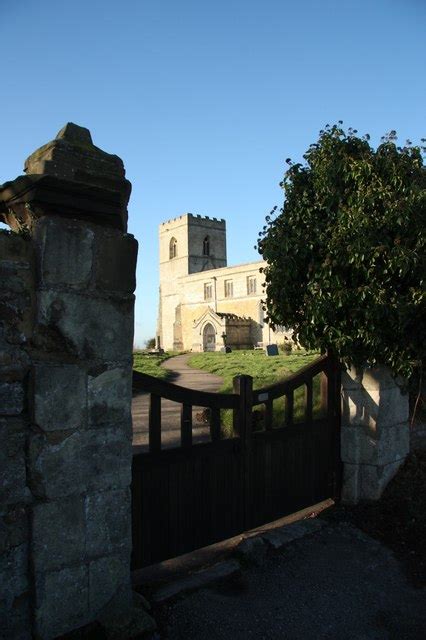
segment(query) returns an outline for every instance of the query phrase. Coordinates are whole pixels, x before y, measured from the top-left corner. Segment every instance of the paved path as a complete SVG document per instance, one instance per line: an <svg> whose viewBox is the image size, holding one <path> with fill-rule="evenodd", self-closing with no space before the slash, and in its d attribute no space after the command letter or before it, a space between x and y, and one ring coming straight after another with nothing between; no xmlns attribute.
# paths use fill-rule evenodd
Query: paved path
<svg viewBox="0 0 426 640"><path fill-rule="evenodd" d="M189 388L212 392L217 392L221 386L223 381L220 377L203 371L190 368L187 363L191 354L185 354L165 360L161 366L171 371L170 381L178 385ZM148 444L148 427L149 395L140 393L134 396L132 404L133 430L133 445L136 451L146 451ZM162 447L167 448L179 446L180 442L180 413L181 405L167 400L162 400ZM193 407L193 441L198 442L209 439L209 428L202 420L202 408Z"/></svg>

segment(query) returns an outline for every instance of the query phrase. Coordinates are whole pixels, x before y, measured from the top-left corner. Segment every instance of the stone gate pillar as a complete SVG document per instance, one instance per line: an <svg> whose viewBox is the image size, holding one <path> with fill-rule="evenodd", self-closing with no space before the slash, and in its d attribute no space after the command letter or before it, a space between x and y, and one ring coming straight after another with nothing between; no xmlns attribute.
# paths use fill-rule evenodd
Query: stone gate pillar
<svg viewBox="0 0 426 640"><path fill-rule="evenodd" d="M103 625L108 637L126 638L151 623L142 610L133 607L130 577L131 527L130 491L132 448L131 396L134 298L137 242L127 231L127 204L131 189L121 160L94 147L89 130L68 123L59 133L57 138L31 155L24 166L27 174L0 188L3 217L17 234L27 239L33 253L32 328L20 346L26 362L9 412L22 421L16 446L25 464L19 466L26 493L19 499L26 516L24 538L28 573L24 576L28 633L11 630L11 637L32 637L50 639L96 621ZM9 605L15 603L11 595Z"/></svg>
<svg viewBox="0 0 426 640"><path fill-rule="evenodd" d="M356 503L362 500L378 500L386 486L404 461L409 451L410 434L408 419L408 394L404 394L388 369L384 367L361 369L352 368L342 373L342 398L341 453L343 464L343 476L342 499L349 503Z"/></svg>

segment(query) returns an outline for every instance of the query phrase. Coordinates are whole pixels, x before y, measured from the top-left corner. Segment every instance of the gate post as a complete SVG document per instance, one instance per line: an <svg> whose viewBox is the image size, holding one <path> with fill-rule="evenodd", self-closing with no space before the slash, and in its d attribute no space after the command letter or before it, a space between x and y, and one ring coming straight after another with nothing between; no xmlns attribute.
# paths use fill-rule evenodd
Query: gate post
<svg viewBox="0 0 426 640"><path fill-rule="evenodd" d="M28 595L29 621L23 633L16 624L5 632L9 638L49 640L87 625L101 625L103 637L133 637L147 629L146 613L134 608L130 572L131 534L130 488L132 455L131 397L134 295L137 242L127 231L127 202L131 191L121 160L94 147L89 130L68 123L54 140L31 155L25 163L27 175L5 184L0 191L0 213L21 241L25 237L34 254L34 261L13 258L4 265L10 272L9 285L19 292L26 291L13 273L29 271L33 276L27 305L31 312L30 330L13 334L7 314L0 335L18 343L25 355L22 377L15 385L20 397L9 410L10 431L25 427L19 442L11 432L9 444L21 447L22 467L11 469L25 486L18 503L27 517L21 529L18 548L25 560L12 585L15 591L2 598L3 570L0 566L0 619L4 614L7 625L24 595ZM7 558L6 571L13 567Z"/></svg>
<svg viewBox="0 0 426 640"><path fill-rule="evenodd" d="M252 418L253 396L253 377L246 375L240 375L233 378L233 390L235 394L239 396L238 425L239 435L241 439L242 453L242 478L244 501L244 529L250 528L251 511L250 507L251 503L251 464L252 442Z"/></svg>
<svg viewBox="0 0 426 640"><path fill-rule="evenodd" d="M343 467L341 459L341 402L340 398L341 380L341 365L339 360L333 352L328 351L327 378L327 390L326 388L327 397L326 401L327 405L327 419L332 422L333 436L333 465L334 469L333 474L333 484L332 489L334 497L340 497Z"/></svg>
<svg viewBox="0 0 426 640"><path fill-rule="evenodd" d="M378 500L387 485L404 461L408 453L410 444L408 394L404 394L388 368L379 366L374 368L358 369L353 367L343 372L341 389L342 411L341 450L344 469L342 499L349 503L356 503L362 500Z"/></svg>

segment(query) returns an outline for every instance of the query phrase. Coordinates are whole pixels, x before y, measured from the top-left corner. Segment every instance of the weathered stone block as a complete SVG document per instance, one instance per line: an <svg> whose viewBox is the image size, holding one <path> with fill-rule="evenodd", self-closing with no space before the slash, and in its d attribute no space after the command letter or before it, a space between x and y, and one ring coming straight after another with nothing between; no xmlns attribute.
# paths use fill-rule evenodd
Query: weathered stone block
<svg viewBox="0 0 426 640"><path fill-rule="evenodd" d="M129 594L129 589L126 589L125 598L127 606L119 602L116 603L117 598L114 598L104 609L99 618L106 635L106 640L121 640L124 638L138 638L149 637L157 628L155 620L148 614L143 603L137 596L138 594L133 593L133 604L132 601L132 594Z"/></svg>
<svg viewBox="0 0 426 640"><path fill-rule="evenodd" d="M342 495L345 501L355 503L362 499L374 500L379 498L387 483L409 452L408 395L402 394L400 387L387 368L368 369L364 371L352 368L342 375L342 410L341 453L344 464L344 474Z"/></svg>
<svg viewBox="0 0 426 640"><path fill-rule="evenodd" d="M14 234L9 235L1 233L0 244L0 326L4 324L3 332L7 341L16 344L24 343L26 338L31 334L32 327L34 284L34 273L32 255L32 243Z"/></svg>
<svg viewBox="0 0 426 640"><path fill-rule="evenodd" d="M11 382L22 381L28 372L30 367L30 359L27 353L22 348L6 343L4 332L0 337L0 380L3 382Z"/></svg>
<svg viewBox="0 0 426 640"><path fill-rule="evenodd" d="M132 457L131 424L121 423L112 428L101 430L92 430L85 433L85 449L83 455L86 462L87 486L87 491L97 491L127 488L131 481L131 461Z"/></svg>
<svg viewBox="0 0 426 640"><path fill-rule="evenodd" d="M34 231L34 238L38 247L38 260L41 283L48 286L56 286L87 287L90 283L92 268L94 232L83 222L47 217L43 217L37 221Z"/></svg>
<svg viewBox="0 0 426 640"><path fill-rule="evenodd" d="M37 504L33 507L32 518L32 555L35 571L46 571L55 570L67 565L80 564L84 561L86 537L84 509L84 503L81 495L69 498L58 500L54 502Z"/></svg>
<svg viewBox="0 0 426 640"><path fill-rule="evenodd" d="M127 585L130 599L130 557L126 554L121 554L112 556L100 558L90 563L89 568L89 594L90 610L93 616L111 602L117 592L121 592Z"/></svg>
<svg viewBox="0 0 426 640"><path fill-rule="evenodd" d="M95 287L101 290L122 292L130 294L134 292L136 285L136 266L138 247L138 243L132 235L128 234L123 234L117 231L104 230L97 234L96 243L95 280Z"/></svg>
<svg viewBox="0 0 426 640"><path fill-rule="evenodd" d="M130 485L132 448L130 423L122 423L113 428L71 433L73 434L58 432L46 435L37 434L30 436L29 459L29 472L30 486L34 495L52 500L57 498L80 494L86 491L96 491L125 488Z"/></svg>
<svg viewBox="0 0 426 640"><path fill-rule="evenodd" d="M0 597L11 602L18 595L20 595L28 590L28 545L25 543L9 549L0 557L0 575L9 577L7 581L2 581L0 585Z"/></svg>
<svg viewBox="0 0 426 640"><path fill-rule="evenodd" d="M41 291L39 295L39 322L60 334L68 351L76 354L82 358L97 359L103 361L122 361L131 358L133 343L133 313L134 301L133 296L123 300L110 300L71 293L52 291Z"/></svg>
<svg viewBox="0 0 426 640"><path fill-rule="evenodd" d="M36 605L35 612L35 623L36 637L45 638L53 638L86 624L89 620L89 608L88 569L87 565L83 565L42 574L38 573L36 577L35 586Z"/></svg>
<svg viewBox="0 0 426 640"><path fill-rule="evenodd" d="M0 413L3 415L9 415L11 416L18 415L24 410L24 388L22 382L0 382Z"/></svg>
<svg viewBox="0 0 426 640"><path fill-rule="evenodd" d="M108 423L120 422L130 419L132 394L132 372L130 367L125 368L116 368L107 370L96 376L89 376L88 387L89 424L93 425L100 425Z"/></svg>
<svg viewBox="0 0 426 640"><path fill-rule="evenodd" d="M22 182L23 178L15 180L13 195L22 190L20 201L31 202L31 195L27 183L32 179L36 187L36 194L32 196L38 204L45 201L51 209L54 198L62 214L66 213L72 217L82 217L86 220L94 217L104 224L123 229L127 228L127 205L131 190L131 183L126 179L122 160L115 155L109 154L94 146L88 130L73 123L66 123L54 140L44 145L30 156L25 162L26 179L21 187L17 183ZM4 189L3 200L8 201L10 189ZM41 174L45 186L35 179L34 174Z"/></svg>
<svg viewBox="0 0 426 640"><path fill-rule="evenodd" d="M23 321L15 324L12 323L7 329L5 333L7 341L12 345L25 345L28 343L28 339L32 336L33 322L31 313L26 313ZM13 379L21 379L21 376L17 376ZM1 308L0 311L1 314Z"/></svg>
<svg viewBox="0 0 426 640"><path fill-rule="evenodd" d="M12 548L16 548L26 543L29 537L29 526L26 506L19 505L7 507L0 515L0 557Z"/></svg>
<svg viewBox="0 0 426 640"><path fill-rule="evenodd" d="M401 456L401 459L388 464L376 465L361 465L360 474L360 489L359 500L378 500L381 496L384 490L390 481L394 476L406 458Z"/></svg>
<svg viewBox="0 0 426 640"><path fill-rule="evenodd" d="M383 465L355 464L345 463L344 468L341 498L344 503L355 504L361 501L374 501L379 499L387 485L394 476L404 461L404 457L402 459Z"/></svg>
<svg viewBox="0 0 426 640"><path fill-rule="evenodd" d="M379 431L375 432L359 425L354 427L342 426L341 449L341 453L342 461L352 463L378 464L383 465L400 459L409 453L410 443L410 432L407 427L407 423L403 422L402 424L390 426L386 428L382 427Z"/></svg>
<svg viewBox="0 0 426 640"><path fill-rule="evenodd" d="M279 527L271 530L262 536L274 549L279 549L289 543L316 532L324 526L324 522L319 519L314 518L312 519L308 519Z"/></svg>
<svg viewBox="0 0 426 640"><path fill-rule="evenodd" d="M14 598L12 603L9 607L8 603L0 598L0 638L7 640L32 640L31 624L31 612L30 605L31 599L28 591Z"/></svg>
<svg viewBox="0 0 426 640"><path fill-rule="evenodd" d="M359 502L359 495L360 491L359 486L359 480L360 464L353 464L345 462L343 466L343 473L341 493L341 499L343 503L355 504Z"/></svg>
<svg viewBox="0 0 426 640"><path fill-rule="evenodd" d="M20 262L26 262L30 260L33 254L33 249L32 244L27 237L12 232L6 233L3 231L0 235L0 256L4 259Z"/></svg>
<svg viewBox="0 0 426 640"><path fill-rule="evenodd" d="M87 377L85 371L76 365L64 365L36 364L33 370L33 386L34 390L33 403L34 408L33 415L34 422L44 431L69 430L74 430L85 426L87 410Z"/></svg>
<svg viewBox="0 0 426 640"><path fill-rule="evenodd" d="M29 298L18 296L16 298L10 293L10 299L5 299L6 296L0 296L0 317L3 324L4 337L9 344L21 344L25 343L27 337L31 334L32 326L32 319L30 311L30 302Z"/></svg>
<svg viewBox="0 0 426 640"><path fill-rule="evenodd" d="M8 504L27 501L30 496L27 485L26 474L25 449L25 432L15 432L15 425L8 420L0 420L0 504Z"/></svg>
<svg viewBox="0 0 426 640"><path fill-rule="evenodd" d="M238 558L250 564L257 566L261 566L266 559L267 551L267 545L260 535L254 537L245 538L238 546L236 552Z"/></svg>
<svg viewBox="0 0 426 640"><path fill-rule="evenodd" d="M70 434L57 434L58 440L50 440L42 434L35 434L30 437L29 456L29 479L31 490L35 496L53 500L59 498L81 493L85 491L87 486L87 459L84 455L85 442L81 431Z"/></svg>
<svg viewBox="0 0 426 640"><path fill-rule="evenodd" d="M342 372L342 387L349 390L362 388L368 390L378 391L380 392L386 389L392 389L399 384L401 384L402 380L394 377L388 367L380 366L381 367L369 368L358 368L352 367Z"/></svg>
<svg viewBox="0 0 426 640"><path fill-rule="evenodd" d="M87 531L86 553L89 558L104 555L109 555L120 549L127 549L130 554L131 544L131 501L130 490L125 490L100 492L88 495L85 499L86 533Z"/></svg>
<svg viewBox="0 0 426 640"><path fill-rule="evenodd" d="M29 262L19 262L8 260L0 260L0 290L3 300L7 297L7 291L15 295L20 294L26 291L25 281L21 276L23 270L25 272L29 270Z"/></svg>
<svg viewBox="0 0 426 640"><path fill-rule="evenodd" d="M345 393L342 399L342 423L350 425L365 425L373 429L379 428L383 425L399 424L408 420L408 394L402 394L400 388L394 384L393 388L387 387L383 389L366 389L362 388L352 389L345 389Z"/></svg>

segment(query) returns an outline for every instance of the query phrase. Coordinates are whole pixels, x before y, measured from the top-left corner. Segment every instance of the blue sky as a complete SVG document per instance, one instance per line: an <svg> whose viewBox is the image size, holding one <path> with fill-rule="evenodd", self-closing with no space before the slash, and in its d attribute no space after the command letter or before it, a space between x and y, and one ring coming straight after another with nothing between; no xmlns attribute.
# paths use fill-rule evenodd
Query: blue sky
<svg viewBox="0 0 426 640"><path fill-rule="evenodd" d="M306 0L299 2L284 0L217 0L213 2L182 0L0 0L0 33L2 72L0 91L0 183L22 174L23 161L32 151L54 137L68 120L90 128L95 145L122 157L133 188L129 209L129 230L140 242L136 298L136 340L139 344L155 334L158 281L158 224L186 212L226 218L228 233L228 265L259 259L253 245L267 213L284 198L278 184L284 171L286 157L298 161L324 125L342 119L346 125L371 134L374 145L387 130L396 129L402 143L408 136L414 143L426 136L425 116L426 94L426 0Z"/></svg>

